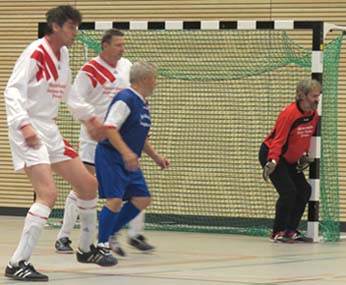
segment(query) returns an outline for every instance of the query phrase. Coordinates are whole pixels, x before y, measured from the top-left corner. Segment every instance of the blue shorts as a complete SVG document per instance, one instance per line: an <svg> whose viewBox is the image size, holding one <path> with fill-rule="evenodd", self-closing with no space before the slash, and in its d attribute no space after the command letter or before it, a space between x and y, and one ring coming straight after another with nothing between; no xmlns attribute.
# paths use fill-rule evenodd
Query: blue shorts
<svg viewBox="0 0 346 285"><path fill-rule="evenodd" d="M100 198L119 198L127 201L133 197L150 197L151 195L149 191L142 172L140 169L133 172L126 170L123 164L115 160L111 150L107 147L100 145L98 145L96 149L95 160L96 176L99 184L98 189Z"/></svg>

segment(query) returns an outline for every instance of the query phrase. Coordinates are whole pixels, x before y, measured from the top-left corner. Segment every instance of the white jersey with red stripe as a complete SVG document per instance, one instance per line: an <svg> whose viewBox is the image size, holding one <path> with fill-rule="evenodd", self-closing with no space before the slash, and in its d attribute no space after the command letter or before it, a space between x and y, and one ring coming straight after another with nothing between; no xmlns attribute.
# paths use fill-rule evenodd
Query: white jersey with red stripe
<svg viewBox="0 0 346 285"><path fill-rule="evenodd" d="M5 96L8 125L17 128L24 124L29 123L31 118L48 119L52 119L57 117L60 101L63 100L67 103L77 119L85 119L93 115L91 108L81 100L77 100L75 96L71 96L71 72L69 66L68 48L62 47L60 51L60 57L58 60L45 37L35 41L27 47L18 59L13 70L5 91Z"/></svg>
<svg viewBox="0 0 346 285"><path fill-rule="evenodd" d="M129 75L132 64L128 59L122 58L118 61L116 67L112 67L99 56L92 59L81 68L76 77L73 85L74 93L78 93L79 97L82 97L85 102L91 105L94 109L94 113L102 122L112 99L119 91L129 87ZM86 142L96 144L96 142L90 138L84 125L81 125L80 139L80 143Z"/></svg>
<svg viewBox="0 0 346 285"><path fill-rule="evenodd" d="M5 90L5 99L10 142L14 163L16 170L22 169L25 165L29 166L39 163L58 162L75 156L75 154L65 156L66 146L60 133L56 125L55 118L57 117L60 101L64 100L73 112L75 117L81 119L86 119L93 115L91 108L81 100L77 100L75 96L71 96L71 72L69 66L68 48L64 47L60 48L60 57L58 59L52 50L46 38L42 38L33 42L26 48L18 59L15 65L11 76ZM29 149L26 145L20 129L25 125L31 123L40 138L42 147L36 151ZM52 132L56 133L52 139ZM31 151L35 153L31 157Z"/></svg>

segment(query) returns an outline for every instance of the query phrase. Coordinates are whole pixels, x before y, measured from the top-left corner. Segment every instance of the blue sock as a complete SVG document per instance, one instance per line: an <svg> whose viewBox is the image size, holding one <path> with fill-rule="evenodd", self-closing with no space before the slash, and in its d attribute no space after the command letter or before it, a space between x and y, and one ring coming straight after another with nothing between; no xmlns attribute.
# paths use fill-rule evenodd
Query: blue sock
<svg viewBox="0 0 346 285"><path fill-rule="evenodd" d="M140 211L131 201L127 201L122 207L117 217L113 227L112 235L117 233L121 228L134 218L140 213Z"/></svg>
<svg viewBox="0 0 346 285"><path fill-rule="evenodd" d="M99 243L103 243L108 242L109 237L112 233L112 228L119 214L119 212L113 212L108 208L104 205L99 215L99 220L98 237L98 241Z"/></svg>

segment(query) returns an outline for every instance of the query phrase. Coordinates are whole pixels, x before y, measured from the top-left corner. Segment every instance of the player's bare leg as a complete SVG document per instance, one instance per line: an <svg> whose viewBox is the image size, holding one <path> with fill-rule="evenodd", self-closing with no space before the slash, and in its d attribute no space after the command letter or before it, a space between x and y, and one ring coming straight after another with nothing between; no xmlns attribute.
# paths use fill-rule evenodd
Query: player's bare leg
<svg viewBox="0 0 346 285"><path fill-rule="evenodd" d="M97 216L96 212L97 202L96 194L97 188L97 182L95 177L90 174L78 157L74 158L74 159L57 163L52 165L52 169L70 183L77 194L77 205L80 218L81 227L81 233L79 243L79 247L77 251L77 261L85 263L95 263L101 266L114 266L118 261L108 252L100 248L93 245L94 238L96 231L96 222Z"/></svg>

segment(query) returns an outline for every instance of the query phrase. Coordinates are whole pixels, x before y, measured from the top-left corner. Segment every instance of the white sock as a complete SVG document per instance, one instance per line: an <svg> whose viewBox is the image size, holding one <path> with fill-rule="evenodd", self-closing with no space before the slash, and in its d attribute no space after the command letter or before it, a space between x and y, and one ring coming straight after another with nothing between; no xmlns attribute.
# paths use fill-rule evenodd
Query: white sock
<svg viewBox="0 0 346 285"><path fill-rule="evenodd" d="M80 236L79 247L82 251L86 252L90 252L90 245L93 244L94 240L96 236L96 226L97 214L96 210L97 206L97 199L89 200L82 200L78 198L77 203L80 219L80 228L81 232Z"/></svg>
<svg viewBox="0 0 346 285"><path fill-rule="evenodd" d="M23 260L28 261L32 254L33 250L36 245L38 241L43 228L50 214L51 210L50 208L42 204L34 203L29 210L26 216L22 233L19 244L10 261L11 265L17 266L19 261Z"/></svg>
<svg viewBox="0 0 346 285"><path fill-rule="evenodd" d="M57 240L58 239L65 237L70 237L72 231L76 222L78 215L77 199L77 195L74 191L70 191L66 198L64 211L63 224L57 236Z"/></svg>
<svg viewBox="0 0 346 285"><path fill-rule="evenodd" d="M144 211L141 211L134 219L129 222L128 236L131 238L135 237L135 236L143 233L144 227L145 216Z"/></svg>

